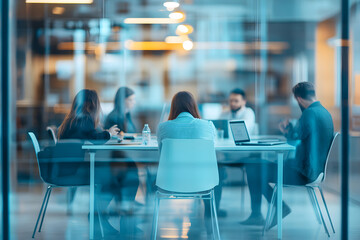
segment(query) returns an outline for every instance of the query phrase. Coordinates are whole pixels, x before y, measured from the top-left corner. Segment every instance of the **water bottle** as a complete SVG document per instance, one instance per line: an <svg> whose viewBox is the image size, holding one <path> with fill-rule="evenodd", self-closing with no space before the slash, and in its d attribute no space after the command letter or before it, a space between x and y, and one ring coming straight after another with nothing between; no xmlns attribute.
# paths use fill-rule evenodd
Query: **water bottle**
<svg viewBox="0 0 360 240"><path fill-rule="evenodd" d="M151 131L148 125L149 124L145 124L142 132L142 144L144 145L148 145L150 143L151 137Z"/></svg>

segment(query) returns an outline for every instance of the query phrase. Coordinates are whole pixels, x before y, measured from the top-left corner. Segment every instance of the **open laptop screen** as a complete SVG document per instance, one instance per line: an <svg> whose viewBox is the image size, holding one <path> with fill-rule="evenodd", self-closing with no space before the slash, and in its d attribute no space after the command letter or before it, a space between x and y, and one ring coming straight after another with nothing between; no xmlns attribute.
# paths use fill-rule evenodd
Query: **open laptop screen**
<svg viewBox="0 0 360 240"><path fill-rule="evenodd" d="M250 140L246 126L244 121L230 121L230 125L231 129L234 139L235 142L245 142L250 141Z"/></svg>

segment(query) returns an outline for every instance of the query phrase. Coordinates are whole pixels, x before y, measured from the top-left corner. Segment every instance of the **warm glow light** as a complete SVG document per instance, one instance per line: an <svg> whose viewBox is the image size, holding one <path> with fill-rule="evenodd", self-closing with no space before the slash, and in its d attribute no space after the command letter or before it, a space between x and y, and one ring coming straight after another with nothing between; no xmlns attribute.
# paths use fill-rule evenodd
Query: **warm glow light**
<svg viewBox="0 0 360 240"><path fill-rule="evenodd" d="M133 50L178 50L183 51L184 49L188 51L193 49L200 50L230 50L246 52L251 51L257 50L259 49L258 45L261 43L232 42L192 42L187 35L183 35L179 36L167 36L164 42L152 42L148 41L142 42L137 42L130 40L125 41L124 45L126 49ZM79 43L71 42L62 42L58 44L58 50L68 50L72 51L76 50L99 51L99 44L92 42L83 42ZM289 47L287 43L283 42L266 42L266 48L270 53L275 54L280 54ZM106 42L105 46L103 46L106 50L115 51L122 49L122 42Z"/></svg>
<svg viewBox="0 0 360 240"><path fill-rule="evenodd" d="M137 42L130 40L129 40L125 42L125 47L130 50L151 50L155 51L162 50L182 50L182 48L183 48L181 43L176 43L156 42L150 42L152 41L145 42Z"/></svg>
<svg viewBox="0 0 360 240"><path fill-rule="evenodd" d="M177 35L190 34L193 32L193 27L189 25L184 25L182 24L178 26L176 30L176 33Z"/></svg>
<svg viewBox="0 0 360 240"><path fill-rule="evenodd" d="M170 2L166 2L162 5L165 7L169 9L174 9L180 6L181 5L177 2L172 2L168 1Z"/></svg>
<svg viewBox="0 0 360 240"><path fill-rule="evenodd" d="M185 14L182 12L173 12L169 14L169 18L172 19L178 20L185 19Z"/></svg>
<svg viewBox="0 0 360 240"><path fill-rule="evenodd" d="M161 18L160 18L126 18L124 21L124 23L129 24L174 24L179 23L183 21L182 19Z"/></svg>
<svg viewBox="0 0 360 240"><path fill-rule="evenodd" d="M26 0L26 3L32 3L55 4L89 4L93 3L93 0Z"/></svg>
<svg viewBox="0 0 360 240"><path fill-rule="evenodd" d="M185 41L183 42L183 46L184 50L190 51L193 47L194 45L192 41L190 40Z"/></svg>
<svg viewBox="0 0 360 240"><path fill-rule="evenodd" d="M55 7L52 9L52 13L55 15L60 15L64 13L65 9L64 7Z"/></svg>
<svg viewBox="0 0 360 240"><path fill-rule="evenodd" d="M165 38L165 42L170 43L181 43L181 44L185 41L189 40L188 36L187 35L183 35L181 36L169 36Z"/></svg>

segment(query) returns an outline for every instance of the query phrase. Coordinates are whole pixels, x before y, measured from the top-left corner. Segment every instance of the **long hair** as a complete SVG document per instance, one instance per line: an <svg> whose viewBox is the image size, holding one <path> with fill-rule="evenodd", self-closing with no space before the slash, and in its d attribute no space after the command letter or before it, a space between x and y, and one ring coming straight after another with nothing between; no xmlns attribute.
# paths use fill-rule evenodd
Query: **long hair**
<svg viewBox="0 0 360 240"><path fill-rule="evenodd" d="M114 111L119 115L123 117L125 117L126 110L126 106L125 102L126 98L127 98L135 93L133 90L127 87L120 87L117 92L114 99Z"/></svg>
<svg viewBox="0 0 360 240"><path fill-rule="evenodd" d="M173 99L172 99L170 112L168 120L172 120L177 118L179 114L183 112L187 112L191 114L194 118L201 118L199 112L197 104L193 96L190 92L185 91L181 91L174 95Z"/></svg>
<svg viewBox="0 0 360 240"><path fill-rule="evenodd" d="M97 94L95 90L83 89L76 95L73 101L72 106L70 111L65 118L63 122L59 128L58 134L58 138L60 138L68 128L71 128L72 124L76 121L84 117L90 117L94 124L94 128L98 127L100 116L100 110L101 112L100 102Z"/></svg>

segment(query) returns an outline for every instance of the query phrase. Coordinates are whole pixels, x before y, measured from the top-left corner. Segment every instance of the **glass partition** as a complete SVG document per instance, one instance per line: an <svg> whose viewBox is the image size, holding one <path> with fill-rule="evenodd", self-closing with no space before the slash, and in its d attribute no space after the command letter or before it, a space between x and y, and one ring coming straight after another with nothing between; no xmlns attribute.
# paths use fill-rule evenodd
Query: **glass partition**
<svg viewBox="0 0 360 240"><path fill-rule="evenodd" d="M76 186L69 183L49 189L39 158L29 132L33 133L39 143L39 150L46 155L64 133L60 127L69 112L74 108L73 102L76 95L84 89L96 90L101 108L98 129L107 130L111 127L111 115L117 103L116 96L120 87L129 87L131 92L124 91L125 97L134 96L126 106L126 113L131 113L131 119L119 127L123 141L140 141L145 123L149 126L154 138L158 132L158 125L169 118L171 100L178 91L190 91L198 103L201 118L208 120L233 119L223 114L236 112L228 102L233 89L242 89L246 96L240 94L255 115L254 126L249 138L269 137L285 140L278 125L287 118L293 124L303 115L291 89L300 82L314 83L317 99L331 114L335 132L339 132L341 126L340 57L340 0L305 1L301 0L222 0L179 0L169 2L162 0L99 0L57 1L27 0L14 2L11 6L10 64L11 68L10 90L11 104L10 174L11 186L11 239L31 238L36 222L41 231L35 234L35 238L52 239L55 235L62 239L89 239L89 227L94 219L95 237L138 239L150 237L153 220L155 186L159 155L157 151L101 151L95 155L95 196L91 196L88 182ZM238 224L249 216L251 207L245 164L254 157L277 161L274 154L255 154L250 151L250 155L218 154L222 194L215 196L222 200L217 204L220 232L223 239L234 239L240 236L246 239L262 237L262 228L254 228ZM358 58L359 1L353 0L350 7L351 51L350 87L351 96L350 159L350 219L349 232L352 239L358 239L357 225L360 198L356 183L360 173L357 147L359 143L360 105ZM209 239L210 234L202 213L207 206L197 201L178 200L161 205L158 235L159 239ZM318 223L306 190L294 188L284 188L283 198L292 209L292 213L283 220L283 238L318 239L327 238L322 225ZM340 237L340 188L341 148L338 140L328 163L326 178L322 184L335 232L332 228L319 193L317 194L330 236L336 238ZM83 172L78 172L79 159L65 155L74 151L66 147L59 163L67 162L60 168L75 169L69 176L84 174L90 180L88 165ZM235 146L229 126L214 121L217 135ZM275 227L265 233L265 238L276 238L278 233ZM92 200L96 213L92 221L88 210ZM264 199L262 207L263 217L267 215L268 203ZM109 187L102 191L99 186L105 178ZM43 215L38 215L43 205L47 209ZM84 160L88 164L90 157L87 151ZM294 153L290 153L287 158L294 158Z"/></svg>

